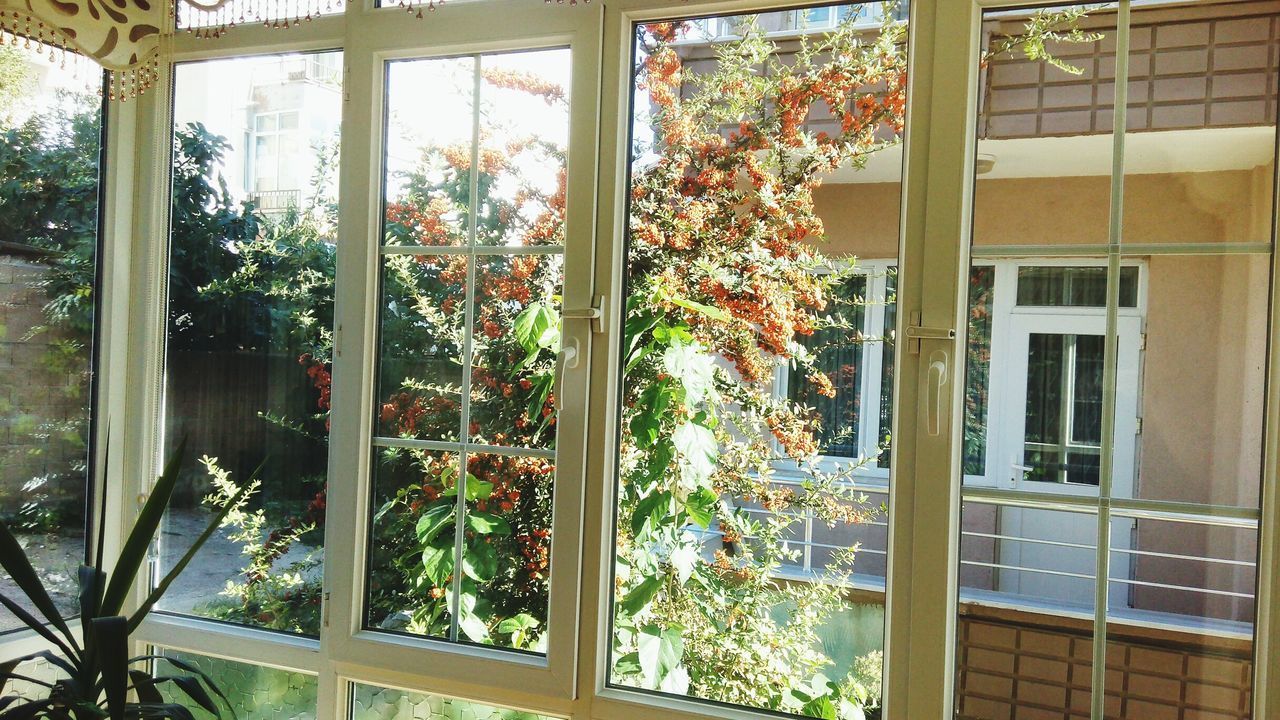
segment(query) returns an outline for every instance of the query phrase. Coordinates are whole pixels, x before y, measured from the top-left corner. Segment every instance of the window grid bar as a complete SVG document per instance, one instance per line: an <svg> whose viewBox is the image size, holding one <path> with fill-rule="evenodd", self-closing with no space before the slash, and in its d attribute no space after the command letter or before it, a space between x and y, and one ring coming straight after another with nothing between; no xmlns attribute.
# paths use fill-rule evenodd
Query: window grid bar
<svg viewBox="0 0 1280 720"><path fill-rule="evenodd" d="M449 452L465 452L469 454L488 454L515 457L536 457L554 460L557 451L551 449L488 445L479 443L438 441L407 438L374 437L372 443L377 447L421 449Z"/></svg>
<svg viewBox="0 0 1280 720"><path fill-rule="evenodd" d="M449 255L494 256L543 255L559 255L565 252L564 245L506 245L478 246L473 244L466 246L414 246L382 245L379 249L380 254L387 255L447 256Z"/></svg>
<svg viewBox="0 0 1280 720"><path fill-rule="evenodd" d="M459 436L464 442L464 448L458 455L459 468L455 518L454 561L449 639L455 642L459 639L461 588L463 573L463 544L465 540L466 491L468 454L465 448L465 440L470 437L470 391L474 344L473 338L476 272L476 259L473 255L467 265L464 348L461 385L462 389ZM482 77L480 54L473 55L472 117L471 158L469 173L468 243L470 248L474 248L478 232L477 225L480 148L480 126L481 122L480 97Z"/></svg>
<svg viewBox="0 0 1280 720"><path fill-rule="evenodd" d="M1225 242L1221 243L1142 243L1113 245L1100 243L1071 245L1043 245L1039 244L984 246L971 247L971 257L978 258L1043 257L1098 257L1118 252L1121 257L1159 255L1223 255L1246 254L1270 254L1273 246L1268 242Z"/></svg>

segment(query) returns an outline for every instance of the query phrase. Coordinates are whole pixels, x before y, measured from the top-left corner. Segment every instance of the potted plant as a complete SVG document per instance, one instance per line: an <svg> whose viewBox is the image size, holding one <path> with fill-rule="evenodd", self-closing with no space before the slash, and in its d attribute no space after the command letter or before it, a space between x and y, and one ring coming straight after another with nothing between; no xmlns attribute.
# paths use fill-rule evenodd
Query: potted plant
<svg viewBox="0 0 1280 720"><path fill-rule="evenodd" d="M209 676L188 663L166 656L149 654L130 656L129 637L164 593L253 485L249 483L234 499L219 510L183 556L132 613L126 615L125 604L176 486L186 443L182 443L153 487L109 574L103 562L104 523L98 522L94 563L78 568L79 617L62 616L12 531L0 520L0 563L26 597L34 612L1 593L0 603L31 630L47 641L50 647L0 664L0 720L88 720L99 717L114 720L158 719L193 720L195 716L186 705L166 700L159 690L166 685L219 719L224 707L232 706ZM15 671L22 662L43 658L66 676L50 682ZM21 680L47 689L44 698L36 699L1 694L9 680ZM163 662L180 672L165 675L157 671Z"/></svg>

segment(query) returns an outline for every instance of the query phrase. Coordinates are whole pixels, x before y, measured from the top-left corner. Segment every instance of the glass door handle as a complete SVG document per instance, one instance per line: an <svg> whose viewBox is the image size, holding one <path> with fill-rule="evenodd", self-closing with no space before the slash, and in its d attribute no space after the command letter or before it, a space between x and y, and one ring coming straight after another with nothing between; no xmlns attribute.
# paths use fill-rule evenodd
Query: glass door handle
<svg viewBox="0 0 1280 720"><path fill-rule="evenodd" d="M1011 463L1011 468L1013 471L1011 481L1016 484L1025 478L1026 474L1031 472L1036 468L1030 466L1015 463Z"/></svg>

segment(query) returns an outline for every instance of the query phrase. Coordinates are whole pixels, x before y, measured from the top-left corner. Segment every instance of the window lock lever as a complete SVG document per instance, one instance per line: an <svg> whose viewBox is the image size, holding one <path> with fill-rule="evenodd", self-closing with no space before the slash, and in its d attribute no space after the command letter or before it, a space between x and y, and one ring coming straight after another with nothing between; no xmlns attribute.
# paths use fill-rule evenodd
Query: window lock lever
<svg viewBox="0 0 1280 720"><path fill-rule="evenodd" d="M905 330L908 352L915 354L920 353L920 340L927 339L955 340L956 335L955 328L926 327L921 325L921 311L912 311L909 318L910 322Z"/></svg>

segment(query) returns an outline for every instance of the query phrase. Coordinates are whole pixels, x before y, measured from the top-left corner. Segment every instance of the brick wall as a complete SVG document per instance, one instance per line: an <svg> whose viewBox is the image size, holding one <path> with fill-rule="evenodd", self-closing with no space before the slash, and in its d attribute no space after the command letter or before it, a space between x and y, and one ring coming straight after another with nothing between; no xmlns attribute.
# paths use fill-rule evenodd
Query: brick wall
<svg viewBox="0 0 1280 720"><path fill-rule="evenodd" d="M64 334L44 332L33 335L31 331L44 323L43 307L49 300L39 283L48 269L37 257L9 254L0 256L0 507L10 511L31 500L65 504L68 512L78 512L83 495L83 445L79 437L84 428L76 421L83 418L87 394L88 348L56 368L49 360L57 345L71 339ZM47 483L35 488L32 481L47 477Z"/></svg>

